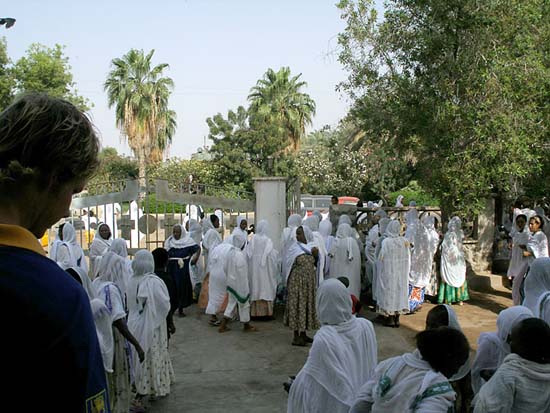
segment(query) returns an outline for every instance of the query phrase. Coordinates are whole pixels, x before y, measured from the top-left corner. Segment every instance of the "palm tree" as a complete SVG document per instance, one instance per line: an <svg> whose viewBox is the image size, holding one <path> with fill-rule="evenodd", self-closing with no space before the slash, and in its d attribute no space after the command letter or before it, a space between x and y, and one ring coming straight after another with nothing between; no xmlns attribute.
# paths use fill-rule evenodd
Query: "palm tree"
<svg viewBox="0 0 550 413"><path fill-rule="evenodd" d="M312 118L315 114L315 102L308 94L301 92L302 87L308 86L306 82L300 80L301 74L291 76L290 68L284 67L277 72L270 68L251 90L248 98L251 103L250 110L252 115L263 122L269 122L279 126L288 140L289 145L287 149L298 151L301 139L305 134L305 128L312 123Z"/></svg>
<svg viewBox="0 0 550 413"><path fill-rule="evenodd" d="M174 111L168 109L168 100L174 85L172 79L162 76L163 71L169 66L165 63L152 67L151 60L155 50L146 54L141 50L132 49L121 58L116 58L111 61L112 68L107 77L104 88L108 96L108 104L111 109L114 105L116 113L116 124L126 138L129 146L138 160L141 183L145 185L145 173L146 165L155 160L161 160L163 154L168 149L176 130L176 115Z"/></svg>

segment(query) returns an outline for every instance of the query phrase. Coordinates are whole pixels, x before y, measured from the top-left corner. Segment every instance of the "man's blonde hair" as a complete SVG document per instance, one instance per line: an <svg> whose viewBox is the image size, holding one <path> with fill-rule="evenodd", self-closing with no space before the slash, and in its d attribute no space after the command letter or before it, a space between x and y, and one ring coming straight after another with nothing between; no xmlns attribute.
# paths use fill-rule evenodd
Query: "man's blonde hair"
<svg viewBox="0 0 550 413"><path fill-rule="evenodd" d="M98 165L99 139L89 118L68 101L43 94L32 93L20 97L0 114L0 195L11 195L29 183L45 184L53 180L58 183L64 183L72 180L89 178L95 171Z"/></svg>

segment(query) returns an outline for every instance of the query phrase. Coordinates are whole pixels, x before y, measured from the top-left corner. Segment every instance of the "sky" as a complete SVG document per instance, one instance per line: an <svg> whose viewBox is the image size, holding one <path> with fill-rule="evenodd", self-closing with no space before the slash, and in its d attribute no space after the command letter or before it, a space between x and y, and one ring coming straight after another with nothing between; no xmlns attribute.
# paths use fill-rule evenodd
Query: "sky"
<svg viewBox="0 0 550 413"><path fill-rule="evenodd" d="M14 61L23 55L30 44L37 42L50 47L57 43L65 46L78 92L94 104L90 114L101 135L102 145L115 147L121 154L131 154L115 125L114 110L109 109L103 86L113 58L122 56L132 48L155 51L153 64L168 63L171 67L164 73L173 79L175 86L169 105L177 114L178 127L168 156L187 158L201 146L208 134L207 117L246 105L248 92L269 68L290 67L293 74L301 73L308 86L305 90L317 103L317 112L310 130L336 124L346 115L349 104L345 96L335 91L336 85L348 76L337 60L337 35L345 26L335 5L336 0L205 0L157 1L128 0L106 1L26 0L4 2L0 10L1 16L17 18L17 25L7 30L0 27L0 35L7 38L9 56Z"/></svg>

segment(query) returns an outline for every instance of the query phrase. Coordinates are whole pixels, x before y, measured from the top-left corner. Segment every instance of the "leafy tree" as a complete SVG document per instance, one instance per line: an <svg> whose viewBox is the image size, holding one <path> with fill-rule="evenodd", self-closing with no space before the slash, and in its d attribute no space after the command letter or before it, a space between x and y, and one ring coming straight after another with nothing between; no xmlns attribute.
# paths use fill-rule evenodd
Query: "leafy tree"
<svg viewBox="0 0 550 413"><path fill-rule="evenodd" d="M0 41L0 111L7 107L10 103L13 97L13 92L15 84L15 80L12 73L10 66L11 61L10 60L7 53L7 44L5 38L1 38Z"/></svg>
<svg viewBox="0 0 550 413"><path fill-rule="evenodd" d="M305 127L311 124L312 118L315 114L315 103L308 94L301 91L308 84L300 80L301 74L292 77L290 68L284 67L276 72L270 68L251 90L248 99L251 103L249 111L251 125L256 130L260 124L267 123L280 130L278 134L284 134L287 140L287 145L295 151L299 149L301 139L305 134Z"/></svg>
<svg viewBox="0 0 550 413"><path fill-rule="evenodd" d="M34 42L27 50L26 54L17 61L12 69L13 74L16 83L15 88L17 93L32 92L40 92L47 93L52 96L66 99L74 104L80 109L84 111L89 110L90 102L86 99L78 95L69 63L68 57L65 56L63 51L64 47L58 44L51 48Z"/></svg>
<svg viewBox="0 0 550 413"><path fill-rule="evenodd" d="M515 182L527 181L542 168L543 152L539 150L548 140L550 81L548 50L548 3L541 0L513 0L480 2L473 0L391 0L387 2L384 19L379 21L372 0L342 0L337 4L348 27L339 36L340 60L350 73L348 80L339 86L355 100L351 115L365 132L365 140L375 141L381 136L388 136L389 146L414 162L419 184L438 197L446 211L477 212L483 207L483 198L493 192L507 192Z"/></svg>
<svg viewBox="0 0 550 413"><path fill-rule="evenodd" d="M107 77L104 88L107 93L109 107L115 107L117 126L128 141L129 146L138 160L140 177L144 180L147 164L153 160L157 160L170 144L176 128L176 113L168 108L168 102L173 86L172 79L162 76L169 64L163 63L153 67L151 62L154 50L146 54L141 50L132 49L121 58L112 59L112 68Z"/></svg>

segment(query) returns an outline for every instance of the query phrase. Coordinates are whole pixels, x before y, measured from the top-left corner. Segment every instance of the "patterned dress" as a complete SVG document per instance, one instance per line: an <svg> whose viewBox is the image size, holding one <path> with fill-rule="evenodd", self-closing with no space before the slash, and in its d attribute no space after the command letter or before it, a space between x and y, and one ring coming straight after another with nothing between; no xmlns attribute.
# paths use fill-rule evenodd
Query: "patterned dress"
<svg viewBox="0 0 550 413"><path fill-rule="evenodd" d="M170 393L170 385L175 382L175 377L168 349L168 340L166 323L162 323L154 332L151 348L147 352L144 363L142 365L143 372L141 380L135 382L137 393L144 395L148 395L158 397L165 396Z"/></svg>
<svg viewBox="0 0 550 413"><path fill-rule="evenodd" d="M312 255L304 254L296 258L292 267L288 280L288 297L284 317L284 324L295 331L302 332L309 330L319 329L319 325L316 312L316 274L315 259Z"/></svg>
<svg viewBox="0 0 550 413"><path fill-rule="evenodd" d="M130 368L128 360L129 350L127 341L116 328L113 328L114 346L113 373L107 373L111 411L114 413L128 413L130 406L131 393L130 380Z"/></svg>

